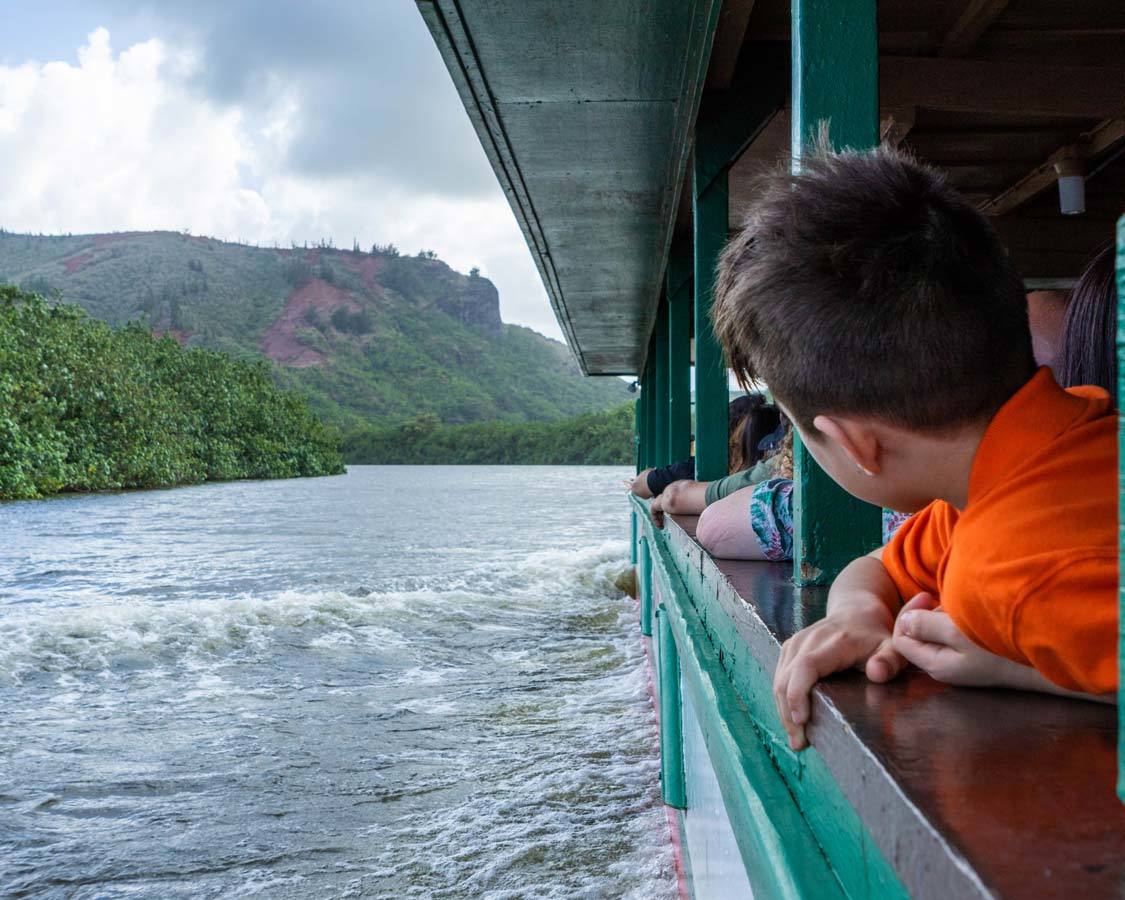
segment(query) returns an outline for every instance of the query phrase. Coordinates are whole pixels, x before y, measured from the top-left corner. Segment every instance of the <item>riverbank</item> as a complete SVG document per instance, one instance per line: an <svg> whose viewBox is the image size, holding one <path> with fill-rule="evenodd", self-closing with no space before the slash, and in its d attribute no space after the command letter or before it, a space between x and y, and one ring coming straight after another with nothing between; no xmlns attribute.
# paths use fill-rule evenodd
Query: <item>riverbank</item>
<svg viewBox="0 0 1125 900"><path fill-rule="evenodd" d="M199 348L184 349L172 338L155 338L142 323L113 328L68 305L50 306L43 298L0 285L0 500L31 499L62 493L167 487L207 482L338 474L344 471L336 434L312 415L303 396L276 386L266 365Z"/></svg>
<svg viewBox="0 0 1125 900"><path fill-rule="evenodd" d="M353 430L343 435L342 454L347 464L504 465L631 465L633 458L633 404L624 404L611 410L560 420L541 422L511 422L495 421L445 426L433 414L424 414L396 428L374 428Z"/></svg>

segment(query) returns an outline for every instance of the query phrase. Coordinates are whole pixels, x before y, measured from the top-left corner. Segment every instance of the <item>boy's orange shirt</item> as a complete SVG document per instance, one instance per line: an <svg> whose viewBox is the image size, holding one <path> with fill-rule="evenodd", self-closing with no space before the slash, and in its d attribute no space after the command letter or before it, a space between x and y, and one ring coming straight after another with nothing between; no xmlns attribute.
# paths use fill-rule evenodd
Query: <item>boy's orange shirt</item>
<svg viewBox="0 0 1125 900"><path fill-rule="evenodd" d="M904 601L922 590L935 594L957 627L974 642L994 653L1033 667L1063 688L1093 693L1109 692L1117 687L1118 556L1117 543L1117 418L1105 391L1091 386L1062 390L1044 367L1000 409L988 426L972 465L967 504L960 513L945 501L935 501L907 521L883 550L883 562Z"/></svg>

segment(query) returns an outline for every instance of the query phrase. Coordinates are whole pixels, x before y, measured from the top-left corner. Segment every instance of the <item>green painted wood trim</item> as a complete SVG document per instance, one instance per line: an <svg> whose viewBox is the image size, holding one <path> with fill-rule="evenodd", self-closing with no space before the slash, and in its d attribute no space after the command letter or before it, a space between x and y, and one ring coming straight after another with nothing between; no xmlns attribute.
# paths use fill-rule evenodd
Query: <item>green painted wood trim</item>
<svg viewBox="0 0 1125 900"><path fill-rule="evenodd" d="M631 565L636 566L638 561L638 552L637 548L638 534L638 525L635 511L630 511L630 561Z"/></svg>
<svg viewBox="0 0 1125 900"><path fill-rule="evenodd" d="M683 689L689 691L720 790L756 898L842 898L846 897L813 833L793 801L793 797L756 732L747 709L723 671L722 665L660 535L652 539L653 578L659 581L664 609L661 619L668 626L678 649Z"/></svg>
<svg viewBox="0 0 1125 900"><path fill-rule="evenodd" d="M655 457L657 465L662 466L670 463L669 421L670 403L669 382L669 304L663 298L658 308L654 331L654 362L656 391L655 442Z"/></svg>
<svg viewBox="0 0 1125 900"><path fill-rule="evenodd" d="M680 599L679 608L687 610L709 649L710 673L715 678L722 676L737 700L721 714L720 732L734 735L734 742L742 752L762 757L784 783L785 797L776 807L788 813L794 811L810 830L820 851L827 859L834 876L850 899L899 900L909 895L854 807L845 796L815 747L796 755L790 750L772 702L772 675L750 650L719 598L716 584L703 575L702 552L696 546L691 558L670 542L669 535L675 524L659 532L646 516L637 519L642 535L652 546L651 578L660 579L665 605L672 590ZM681 665L686 685L690 688L690 663L681 643ZM716 769L728 808L737 801L727 800L729 787L723 787L725 776ZM633 509L644 511L644 503L632 497ZM808 896L823 897L818 884ZM693 692L692 699L698 710L705 709ZM904 845L902 851L909 856L910 846ZM716 708L713 700L706 708Z"/></svg>
<svg viewBox="0 0 1125 900"><path fill-rule="evenodd" d="M639 542L638 591L640 603L640 625L641 633L646 636L651 636L653 632L652 623L653 614L652 571L650 543L648 538L642 535ZM648 515L644 511L635 515Z"/></svg>
<svg viewBox="0 0 1125 900"><path fill-rule="evenodd" d="M691 285L693 274L691 253L685 248L678 246L673 248L669 261L666 280L668 301L668 420L669 462L676 462L688 459L691 454L691 437L692 433L690 388L692 309Z"/></svg>
<svg viewBox="0 0 1125 900"><path fill-rule="evenodd" d="M1118 367L1118 397L1125 397L1125 215L1117 222L1117 248L1116 271L1118 295L1118 322L1117 345ZM1119 522L1125 524L1125 477L1121 467L1125 454L1125 419L1119 413ZM1119 627L1120 633L1119 656L1119 672L1125 672L1125 576L1120 575L1120 604ZM1118 795L1125 802L1125 718L1121 718L1119 723L1118 763L1119 769ZM1125 574L1125 526L1119 524L1119 570ZM1119 679L1119 709L1125 709L1125 679Z"/></svg>
<svg viewBox="0 0 1125 900"><path fill-rule="evenodd" d="M801 155L825 124L834 147L860 149L872 147L878 143L878 60L876 0L793 0L791 6L792 28L792 156L794 169L799 170ZM800 584L829 584L846 564L881 544L881 510L849 496L817 465L798 438L794 447L794 578Z"/></svg>
<svg viewBox="0 0 1125 900"><path fill-rule="evenodd" d="M656 609L659 668L658 676L659 680L661 777L662 794L665 804L678 809L686 808L686 787L683 756L682 707L679 654L669 621L668 610L662 606Z"/></svg>
<svg viewBox="0 0 1125 900"><path fill-rule="evenodd" d="M694 268L695 400L696 478L703 481L716 480L728 474L728 412L729 397L726 361L713 329L710 316L718 258L727 240L728 218L728 177L725 170L711 179L703 190L703 177L697 169L694 173L693 202Z"/></svg>

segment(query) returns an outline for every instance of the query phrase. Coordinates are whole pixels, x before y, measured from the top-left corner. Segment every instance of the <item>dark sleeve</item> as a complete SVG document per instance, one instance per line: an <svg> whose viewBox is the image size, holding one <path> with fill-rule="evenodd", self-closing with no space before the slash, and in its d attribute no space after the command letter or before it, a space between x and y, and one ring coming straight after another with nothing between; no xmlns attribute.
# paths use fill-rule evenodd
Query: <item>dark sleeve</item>
<svg viewBox="0 0 1125 900"><path fill-rule="evenodd" d="M670 465L652 469L647 476L648 488L653 496L659 495L670 484L675 481L694 478L694 458L687 459Z"/></svg>

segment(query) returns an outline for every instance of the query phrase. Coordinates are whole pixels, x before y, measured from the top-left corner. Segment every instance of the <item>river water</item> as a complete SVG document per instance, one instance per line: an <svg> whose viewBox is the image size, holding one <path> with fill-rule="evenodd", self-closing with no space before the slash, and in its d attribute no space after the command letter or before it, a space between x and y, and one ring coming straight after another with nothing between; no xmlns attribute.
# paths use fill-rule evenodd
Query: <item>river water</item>
<svg viewBox="0 0 1125 900"><path fill-rule="evenodd" d="M657 741L634 605L613 583L627 564L627 518L619 468L353 467L345 477L252 482L0 504L0 895L18 897L675 897L667 818L659 801Z"/></svg>

